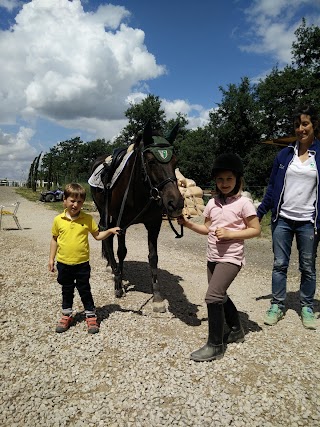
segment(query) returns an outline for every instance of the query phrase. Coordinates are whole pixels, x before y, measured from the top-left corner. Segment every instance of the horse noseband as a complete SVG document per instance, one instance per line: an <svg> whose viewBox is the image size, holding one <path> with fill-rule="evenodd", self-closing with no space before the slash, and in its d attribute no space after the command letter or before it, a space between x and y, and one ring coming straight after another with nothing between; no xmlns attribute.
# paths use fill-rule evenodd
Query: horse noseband
<svg viewBox="0 0 320 427"><path fill-rule="evenodd" d="M152 187L150 191L150 198L156 201L162 200L161 199L160 193L158 189L159 188L153 187Z"/></svg>

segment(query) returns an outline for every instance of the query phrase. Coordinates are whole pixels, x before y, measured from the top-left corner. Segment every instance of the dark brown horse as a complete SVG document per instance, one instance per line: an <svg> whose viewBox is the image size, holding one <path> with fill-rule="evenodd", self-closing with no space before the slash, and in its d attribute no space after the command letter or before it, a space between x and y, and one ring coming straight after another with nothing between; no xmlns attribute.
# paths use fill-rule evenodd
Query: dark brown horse
<svg viewBox="0 0 320 427"><path fill-rule="evenodd" d="M152 276L153 310L159 312L165 312L165 305L161 295L157 275L158 256L157 251L157 242L162 222L162 217L164 213L170 218L178 217L182 212L184 202L177 185L175 173L176 159L172 145L179 127L175 126L166 138L154 134L149 123L145 127L143 134L137 137L131 154L120 152L120 158L125 154L128 159L120 173L119 166L121 159L114 158L117 164L110 164L106 170L102 166L105 158L101 157L96 160L93 166L93 172L100 168L102 173L103 189L91 185L92 196L100 214L100 228L119 226L121 230L118 239L117 262L115 258L113 247L113 235L102 242L102 252L112 269L114 276L116 297L122 297L124 290L122 281L123 277L123 266L127 251L125 240L125 231L132 224L143 223L147 230L149 254L148 258ZM117 179L113 173L116 168ZM109 175L113 176L112 181Z"/></svg>

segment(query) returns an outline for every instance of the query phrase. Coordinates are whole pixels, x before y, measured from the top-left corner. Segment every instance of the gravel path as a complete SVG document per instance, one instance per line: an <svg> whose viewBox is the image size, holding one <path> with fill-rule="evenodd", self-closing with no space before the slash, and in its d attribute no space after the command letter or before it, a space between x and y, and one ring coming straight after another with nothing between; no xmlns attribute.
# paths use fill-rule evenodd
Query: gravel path
<svg viewBox="0 0 320 427"><path fill-rule="evenodd" d="M189 353L204 344L207 334L206 308L203 300L206 289L206 275L205 256L206 238L186 230L183 239L175 239L168 223L164 222L159 241L159 277L168 308L165 314L153 314L149 291L150 281L147 259L146 234L142 226L131 226L127 233L128 256L124 272L130 280L126 297L119 299L114 298L112 278L100 256L100 244L90 237L93 294L102 323L99 335L88 335L83 319L81 301L76 294L75 307L79 313L77 323L64 334L55 334L55 324L60 315L60 289L55 275L47 272L51 224L56 213L40 202L32 203L16 195L13 188L0 187L0 205L21 200L19 218L23 231L15 230L12 218L5 218L0 233L1 354L0 426L69 426L146 427L179 426L184 427L235 426L239 427L304 426L320 426L320 296L318 287L315 306L319 326L317 331L304 330L299 317L298 288L299 276L297 259L294 251L288 282L288 310L283 320L273 327L263 325L264 313L269 306L272 257L270 240L261 238L246 241L247 264L230 288L230 294L239 309L246 333L245 343L229 345L223 359L205 364L189 361Z"/></svg>

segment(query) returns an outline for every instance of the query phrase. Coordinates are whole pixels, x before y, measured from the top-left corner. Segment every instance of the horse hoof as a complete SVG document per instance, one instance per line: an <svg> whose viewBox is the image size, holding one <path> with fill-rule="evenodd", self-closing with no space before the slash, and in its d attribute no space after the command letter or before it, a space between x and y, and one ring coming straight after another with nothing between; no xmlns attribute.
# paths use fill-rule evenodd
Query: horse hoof
<svg viewBox="0 0 320 427"><path fill-rule="evenodd" d="M117 289L119 290L115 290L115 296L116 298L120 298L125 295L125 293L123 289Z"/></svg>
<svg viewBox="0 0 320 427"><path fill-rule="evenodd" d="M162 302L154 302L153 305L153 312L160 313L164 313L166 312L166 308L164 303Z"/></svg>

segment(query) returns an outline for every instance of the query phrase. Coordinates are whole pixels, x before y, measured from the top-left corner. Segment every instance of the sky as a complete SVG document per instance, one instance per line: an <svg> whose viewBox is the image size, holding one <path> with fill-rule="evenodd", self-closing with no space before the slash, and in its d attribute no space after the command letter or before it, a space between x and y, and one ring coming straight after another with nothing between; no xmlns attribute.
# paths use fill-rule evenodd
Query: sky
<svg viewBox="0 0 320 427"><path fill-rule="evenodd" d="M168 119L175 118L177 112L186 115L190 129L205 125L212 109L221 101L222 94L220 88L227 89L229 84L239 84L244 76L254 83L265 77L276 64L280 69L292 62L291 49L295 31L304 17L308 25L320 25L320 0L226 0L222 1L204 0L117 0L109 2L102 0L0 0L0 179L26 180L32 160L41 153L45 153L60 142L79 136L85 142L103 138L107 141L116 137L127 123L124 112L133 104L138 103L149 94L158 96Z"/></svg>

